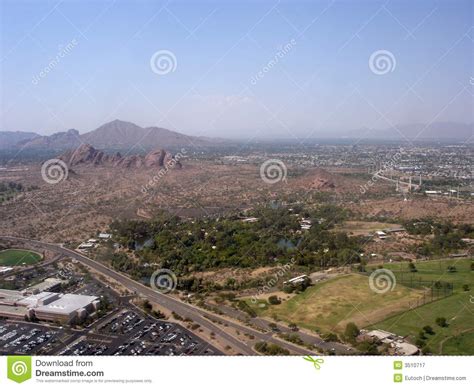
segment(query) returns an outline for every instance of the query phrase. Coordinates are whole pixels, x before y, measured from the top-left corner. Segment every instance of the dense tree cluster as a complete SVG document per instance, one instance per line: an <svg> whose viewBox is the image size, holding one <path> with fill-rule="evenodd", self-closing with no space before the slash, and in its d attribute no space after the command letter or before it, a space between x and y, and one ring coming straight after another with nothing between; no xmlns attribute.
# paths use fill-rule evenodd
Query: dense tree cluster
<svg viewBox="0 0 474 388"><path fill-rule="evenodd" d="M403 225L409 234L423 236L432 236L429 241L416 248L417 253L426 256L439 256L465 247L462 238L474 238L474 226L469 224L463 224L455 225L448 221L440 221L430 218L424 218L404 222Z"/></svg>
<svg viewBox="0 0 474 388"><path fill-rule="evenodd" d="M465 247L467 245L461 240L464 238L474 238L474 227L468 224L454 225L451 223L448 222L444 223L435 223L432 228L434 237L424 244L419 249L419 253L427 256L442 255Z"/></svg>
<svg viewBox="0 0 474 388"><path fill-rule="evenodd" d="M209 269L233 267L253 268L270 265L283 265L295 259L296 264L321 268L360 262L360 242L358 238L330 231L336 221L341 221L347 217L346 211L334 206L325 205L309 211L263 208L256 210L253 216L257 218L258 222L243 222L242 217L238 215L214 219L209 218L185 220L162 213L152 221L138 221L134 220L116 221L111 225L114 234L122 245L130 249L134 249L140 258L140 264L160 263L161 266L171 269L182 275ZM134 271L134 264L119 255L113 259L113 267L127 272ZM310 219L312 223L311 230L301 231L300 222L302 217ZM193 285L188 284L187 288L192 289Z"/></svg>

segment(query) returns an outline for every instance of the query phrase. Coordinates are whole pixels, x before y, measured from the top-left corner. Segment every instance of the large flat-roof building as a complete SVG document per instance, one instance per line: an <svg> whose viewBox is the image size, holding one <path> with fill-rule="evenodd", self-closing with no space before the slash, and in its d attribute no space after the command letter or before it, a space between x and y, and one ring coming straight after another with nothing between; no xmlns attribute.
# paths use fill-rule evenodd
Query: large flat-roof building
<svg viewBox="0 0 474 388"><path fill-rule="evenodd" d="M33 309L37 319L51 321L62 321L69 322L78 319L83 319L97 308L98 298L94 296L69 294L60 294L48 292L30 296L24 300L30 302L29 307Z"/></svg>
<svg viewBox="0 0 474 388"><path fill-rule="evenodd" d="M39 320L67 323L84 319L85 318L96 311L99 303L99 298L95 296L70 294L64 294L53 292L40 292L36 294L27 295L26 291L18 291L6 290L0 289L0 317L19 319L30 319L35 318Z"/></svg>

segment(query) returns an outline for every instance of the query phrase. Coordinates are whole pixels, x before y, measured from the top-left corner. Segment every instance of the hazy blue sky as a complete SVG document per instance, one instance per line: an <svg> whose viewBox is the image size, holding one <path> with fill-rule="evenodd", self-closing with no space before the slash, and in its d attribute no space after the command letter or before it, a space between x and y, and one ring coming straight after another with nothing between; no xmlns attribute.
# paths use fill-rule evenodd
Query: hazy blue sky
<svg viewBox="0 0 474 388"><path fill-rule="evenodd" d="M117 118L145 126L157 125L189 134L231 137L255 135L284 137L317 134L321 131L355 129L362 127L386 128L393 124L439 121L473 122L473 2L452 0L436 1L329 1L281 2L269 1L169 2L147 1L43 1L1 0L1 111L0 130L34 131L46 134L71 128L84 132ZM160 50L170 50L177 59L168 74L156 74L149 65L153 54ZM375 67L376 75L369 65L371 55L381 49L388 60L389 69Z"/></svg>

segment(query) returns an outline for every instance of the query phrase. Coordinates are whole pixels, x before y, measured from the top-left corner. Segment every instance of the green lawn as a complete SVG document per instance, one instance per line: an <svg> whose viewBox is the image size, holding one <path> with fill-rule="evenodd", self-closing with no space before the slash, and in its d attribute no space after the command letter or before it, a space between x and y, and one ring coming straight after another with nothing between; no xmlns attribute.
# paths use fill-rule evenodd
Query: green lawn
<svg viewBox="0 0 474 388"><path fill-rule="evenodd" d="M392 271L395 275L398 281L409 284L411 279L413 279L415 284L417 279L421 279L423 281L440 281L454 283L454 292L460 292L464 284L473 284L474 280L474 271L470 271L470 266L473 260L468 258L462 258L460 259L448 259L414 262L417 272L410 272L407 262L384 264L383 267ZM456 268L456 272L448 272L447 270L448 266L453 266ZM367 265L367 270L370 271L375 268Z"/></svg>
<svg viewBox="0 0 474 388"><path fill-rule="evenodd" d="M30 265L38 262L42 260L42 256L39 254L31 251L15 249L8 249L0 252L0 266L11 266Z"/></svg>
<svg viewBox="0 0 474 388"><path fill-rule="evenodd" d="M470 302L470 297L473 293L465 292L467 293L458 293L454 295L397 315L371 326L371 328L377 328L389 331L404 336L408 336L409 340L413 342L416 336L423 326L430 325L435 331L435 335L426 335L427 339L426 343L433 353L453 355L468 354L474 355L474 332L463 333L470 330L474 330L474 304ZM438 326L435 321L437 317L444 317L447 319L449 326L443 328Z"/></svg>
<svg viewBox="0 0 474 388"><path fill-rule="evenodd" d="M474 355L474 327L471 332L462 333L456 336L451 337L444 342L441 346L441 353L445 354L458 355Z"/></svg>
<svg viewBox="0 0 474 388"><path fill-rule="evenodd" d="M280 319L287 322L294 322L302 327L323 332L343 332L348 322L354 322L360 327L364 327L396 313L407 309L408 304L419 298L422 291L414 290L399 285L392 291L382 294L375 293L370 289L367 275L351 274L337 277L317 284L309 288L304 292L295 296L279 305L271 305L265 304L263 308L249 303L259 315L271 317L275 315Z"/></svg>
<svg viewBox="0 0 474 388"><path fill-rule="evenodd" d="M474 305L471 301L474 294L474 271L470 270L472 259L458 259L440 260L415 263L418 271L412 275L423 280L435 281L439 280L454 283L453 295L391 317L370 326L370 328L378 328L406 336L413 342L423 326L430 325L435 331L435 335L427 335L426 343L433 353L440 354L455 355L474 354ZM399 281L403 275L405 281L409 275L407 263L383 265L394 272ZM445 317L449 323L448 327L443 328L438 326L435 321L437 317ZM456 266L456 272L451 273L446 271L448 265ZM471 289L465 292L461 286L468 285Z"/></svg>
<svg viewBox="0 0 474 388"><path fill-rule="evenodd" d="M397 278L397 284L394 290L383 294L378 294L371 291L368 285L368 277L357 274L342 275L315 285L279 305L271 305L267 303L257 304L248 303L259 315L272 318L276 317L286 322L293 322L302 327L323 332L342 332L348 322L354 322L361 328L378 328L408 337L409 341L414 343L417 335L424 326L429 325L436 331L433 335L427 335L426 343L433 353L452 355L474 354L474 302L474 271L470 271L472 259L462 258L415 262L418 272L410 273L407 262L386 264L383 268L392 270ZM419 298L423 291L418 288L407 287L411 277L429 282L442 281L452 283L454 287L452 295L410 310L407 306ZM448 327L440 327L435 323L437 317L445 317L448 322ZM456 266L456 272L447 272L447 266ZM469 285L470 291L464 291L462 285Z"/></svg>

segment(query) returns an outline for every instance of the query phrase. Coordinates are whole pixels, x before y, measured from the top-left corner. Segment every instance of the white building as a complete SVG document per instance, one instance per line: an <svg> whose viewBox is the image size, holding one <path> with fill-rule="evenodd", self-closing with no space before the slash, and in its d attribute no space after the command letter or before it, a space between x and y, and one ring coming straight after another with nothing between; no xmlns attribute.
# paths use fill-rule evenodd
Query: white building
<svg viewBox="0 0 474 388"><path fill-rule="evenodd" d="M35 318L39 320L68 323L86 318L89 314L93 313L97 310L99 303L99 298L95 296L70 294L63 294L52 292L41 292L36 294L32 294L27 296L25 291L0 290L0 317L21 319L30 318Z"/></svg>
<svg viewBox="0 0 474 388"><path fill-rule="evenodd" d="M83 243L79 245L78 249L90 249L95 247L95 244L93 243L86 242L88 243Z"/></svg>
<svg viewBox="0 0 474 388"><path fill-rule="evenodd" d="M374 330L364 333L369 337L375 339L381 342L389 345L393 350L396 355L413 355L418 354L419 350L416 346L405 341L403 337L397 336L396 334L382 330Z"/></svg>
<svg viewBox="0 0 474 388"><path fill-rule="evenodd" d="M304 282L309 277L306 275L301 275L294 278L290 279L289 280L284 282L284 284L298 284Z"/></svg>
<svg viewBox="0 0 474 388"><path fill-rule="evenodd" d="M0 266L0 274L3 274L12 270L14 269L11 267L4 266Z"/></svg>

